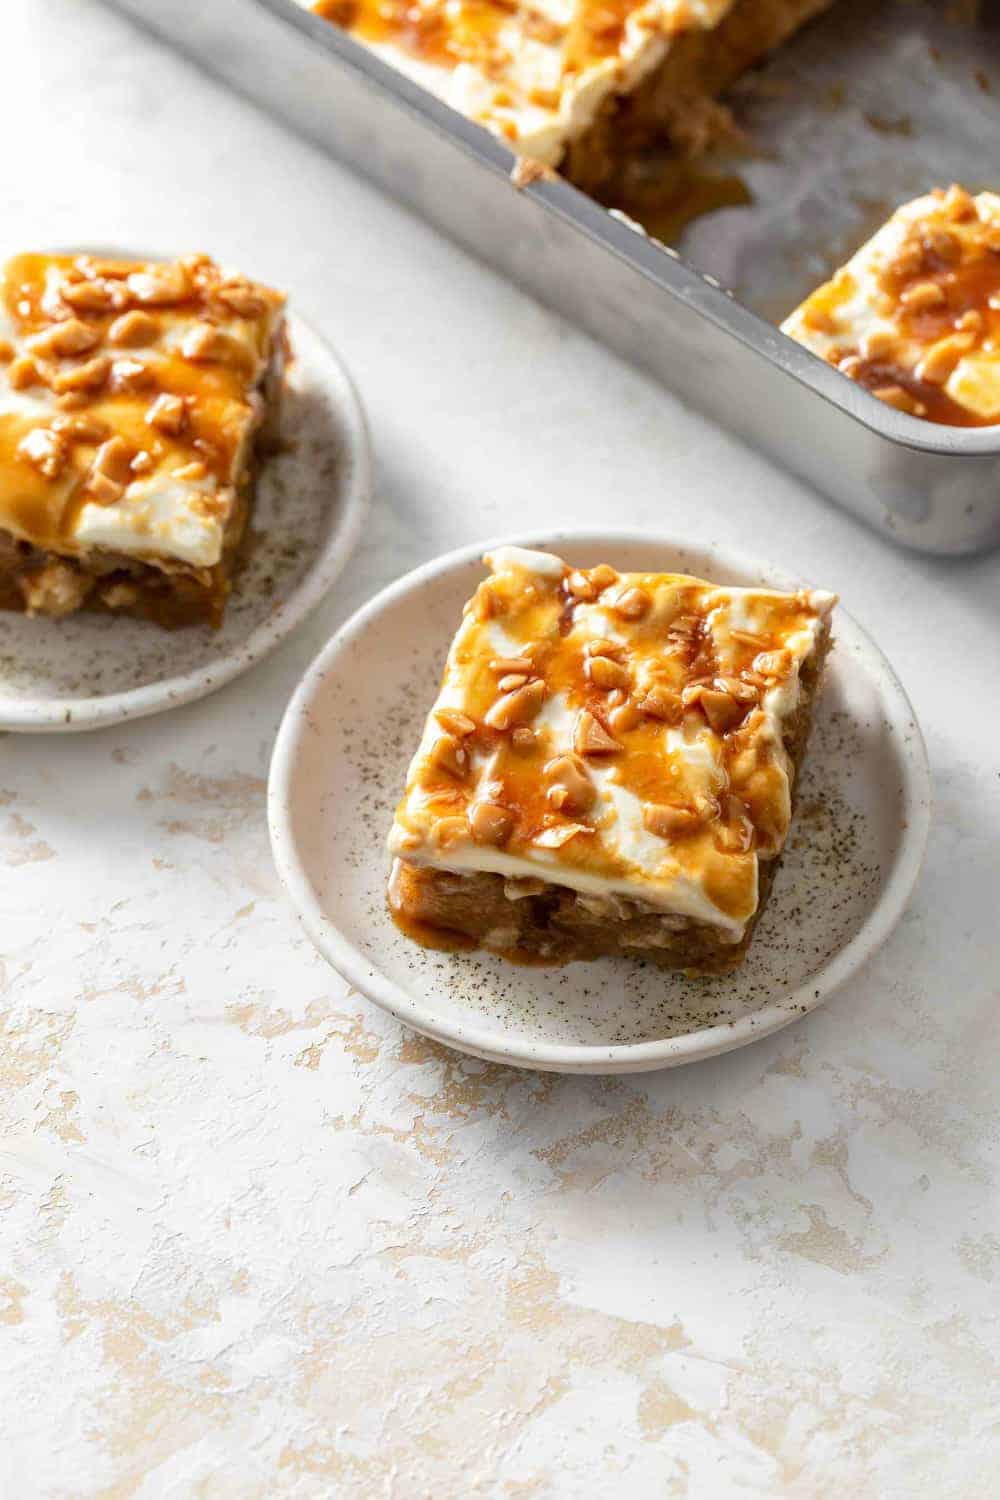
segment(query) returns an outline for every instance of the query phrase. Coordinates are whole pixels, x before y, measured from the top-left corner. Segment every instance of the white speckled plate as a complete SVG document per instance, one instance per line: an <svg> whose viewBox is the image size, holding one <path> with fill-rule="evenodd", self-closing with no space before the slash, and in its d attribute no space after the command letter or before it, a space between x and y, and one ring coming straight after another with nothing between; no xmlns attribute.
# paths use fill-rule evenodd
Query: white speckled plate
<svg viewBox="0 0 1000 1500"><path fill-rule="evenodd" d="M209 694L255 664L295 628L330 589L358 539L370 494L370 455L365 420L351 380L330 347L298 317L288 317L294 352L282 422L286 447L262 465L252 522L254 545L232 594L221 630L198 626L169 633L150 623L82 613L60 620L31 619L16 613L0 612L0 729L38 732L92 729L171 708Z"/></svg>
<svg viewBox="0 0 1000 1500"><path fill-rule="evenodd" d="M385 908L385 836L463 604L483 575L480 555L493 541L447 555L397 581L354 616L328 644L296 690L279 732L270 772L269 811L272 845L280 876L313 942L340 973L371 999L422 1033L489 1060L567 1072L614 1073L678 1065L746 1044L811 1011L858 968L887 937L904 907L922 862L930 818L930 782L924 745L909 702L883 654L842 608L835 617L835 639L800 791L798 816L769 902L743 970L724 978L691 981L638 961L607 960L552 968L516 967L486 953L445 953L422 949L399 933ZM630 534L545 534L504 540L552 549L582 567L608 561L624 570L676 570L727 583L788 587L789 579L713 548Z"/></svg>

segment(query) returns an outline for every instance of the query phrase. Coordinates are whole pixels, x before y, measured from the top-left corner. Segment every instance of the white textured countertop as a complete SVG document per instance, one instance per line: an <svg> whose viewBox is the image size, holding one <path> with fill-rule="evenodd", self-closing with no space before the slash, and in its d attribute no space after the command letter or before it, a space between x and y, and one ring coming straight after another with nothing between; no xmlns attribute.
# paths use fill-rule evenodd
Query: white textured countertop
<svg viewBox="0 0 1000 1500"><path fill-rule="evenodd" d="M133 726L79 737L0 738L0 1206L0 1491L11 1500L328 1497L803 1497L988 1497L1000 1485L1000 1195L996 1090L1000 936L1000 558L945 564L898 553L458 253L327 159L88 0L6 0L2 14L3 234L13 245L93 241L212 251L280 284L340 348L359 381L375 433L379 484L371 531L335 598L267 664L202 704ZM611 1081L523 1074L459 1058L406 1032L345 987L312 951L276 886L264 823L264 778L276 725L297 677L333 627L384 581L452 544L539 522L649 526L725 540L838 590L895 662L926 729L939 802L928 865L906 919L880 956L820 1013L751 1049L678 1072Z"/></svg>

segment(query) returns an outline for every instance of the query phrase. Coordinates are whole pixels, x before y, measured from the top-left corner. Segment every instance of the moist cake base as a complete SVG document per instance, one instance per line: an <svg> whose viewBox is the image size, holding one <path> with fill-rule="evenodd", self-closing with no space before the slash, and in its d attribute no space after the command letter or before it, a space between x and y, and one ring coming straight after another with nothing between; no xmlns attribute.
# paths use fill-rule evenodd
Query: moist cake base
<svg viewBox="0 0 1000 1500"><path fill-rule="evenodd" d="M591 126L574 142L569 143L559 170L569 181L609 207L634 208L640 216L643 208L682 197L691 187L691 162L732 134L732 119L718 96L814 16L829 8L833 0L740 0L713 30L692 29L675 41L663 63L630 94L609 96Z"/></svg>

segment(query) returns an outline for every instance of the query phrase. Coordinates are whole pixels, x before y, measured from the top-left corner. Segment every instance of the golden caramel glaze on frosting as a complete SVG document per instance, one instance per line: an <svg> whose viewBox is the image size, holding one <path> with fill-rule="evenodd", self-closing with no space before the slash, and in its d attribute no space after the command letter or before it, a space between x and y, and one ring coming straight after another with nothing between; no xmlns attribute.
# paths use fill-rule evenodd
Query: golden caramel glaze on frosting
<svg viewBox="0 0 1000 1500"><path fill-rule="evenodd" d="M97 547L145 559L209 567L219 560L225 527L250 440L263 415L258 387L280 335L284 300L280 294L220 268L205 255L149 264L79 255L22 254L6 262L0 282L0 528L36 546L71 558Z"/></svg>
<svg viewBox="0 0 1000 1500"><path fill-rule="evenodd" d="M618 573L608 565L578 572L550 554L503 548L485 559L491 570L468 605L448 657L440 692L411 765L389 841L390 853L416 865L534 877L596 894L615 893L714 924L737 942L758 903L758 859L779 854L791 822L790 769L781 732L798 705L800 672L823 638L835 596L720 587L685 575Z"/></svg>
<svg viewBox="0 0 1000 1500"><path fill-rule="evenodd" d="M984 192L975 197L954 185L946 191L938 190L902 206L833 278L810 295L782 324L782 330L899 410L930 421L955 426L985 426L1000 422L1000 196Z"/></svg>
<svg viewBox="0 0 1000 1500"><path fill-rule="evenodd" d="M550 165L557 165L566 146L589 126L608 95L628 93L662 61L677 38L688 32L713 30L733 7L734 0L534 0L517 6L506 0L355 0L298 0L354 36L471 119L486 126L520 152Z"/></svg>

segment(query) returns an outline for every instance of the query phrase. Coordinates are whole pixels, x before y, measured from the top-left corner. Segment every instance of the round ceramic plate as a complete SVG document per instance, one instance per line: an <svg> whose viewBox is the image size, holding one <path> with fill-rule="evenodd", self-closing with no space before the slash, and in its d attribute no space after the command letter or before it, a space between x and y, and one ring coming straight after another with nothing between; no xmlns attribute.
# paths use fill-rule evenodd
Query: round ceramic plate
<svg viewBox="0 0 1000 1500"><path fill-rule="evenodd" d="M300 318L288 317L293 353L282 417L283 450L263 463L259 476L248 562L236 581L221 630L197 626L169 633L150 623L82 612L61 620L31 619L16 613L0 612L0 729L19 731L72 731L96 728L168 709L207 695L249 668L294 629L329 590L358 539L370 492L370 453L364 417L351 380L333 351Z"/></svg>
<svg viewBox="0 0 1000 1500"><path fill-rule="evenodd" d="M606 960L548 968L515 966L484 952L447 953L422 949L400 933L385 910L386 834L464 602L482 577L483 544L441 557L384 590L334 637L305 676L281 723L270 772L269 819L278 872L311 938L334 967L359 990L400 1019L433 1038L490 1060L567 1072L627 1072L682 1064L754 1041L814 1009L885 940L905 905L922 861L929 824L930 784L924 745L909 702L882 653L842 608L835 614L835 638L801 785L797 816L779 874L744 967L728 977L692 981L636 960ZM637 535L561 534L512 539L520 545L545 547L586 568L607 560L620 569L687 572L721 583L788 587L789 579L714 549Z"/></svg>

